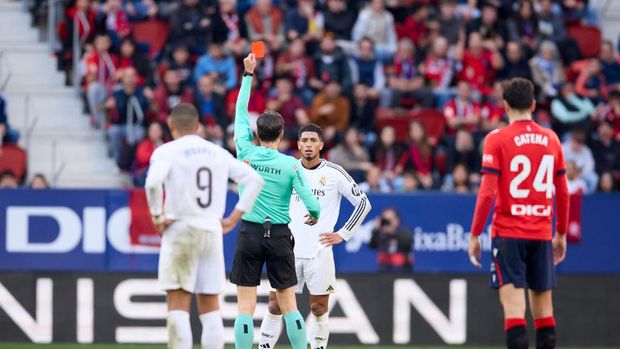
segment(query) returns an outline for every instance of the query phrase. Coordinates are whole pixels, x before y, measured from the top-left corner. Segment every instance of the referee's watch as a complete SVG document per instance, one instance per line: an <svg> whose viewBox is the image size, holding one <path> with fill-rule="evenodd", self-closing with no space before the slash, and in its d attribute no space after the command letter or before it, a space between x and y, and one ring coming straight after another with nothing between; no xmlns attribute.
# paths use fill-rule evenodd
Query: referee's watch
<svg viewBox="0 0 620 349"><path fill-rule="evenodd" d="M247 71L244 71L243 76L244 77L248 76L253 77L254 75L255 74Z"/></svg>

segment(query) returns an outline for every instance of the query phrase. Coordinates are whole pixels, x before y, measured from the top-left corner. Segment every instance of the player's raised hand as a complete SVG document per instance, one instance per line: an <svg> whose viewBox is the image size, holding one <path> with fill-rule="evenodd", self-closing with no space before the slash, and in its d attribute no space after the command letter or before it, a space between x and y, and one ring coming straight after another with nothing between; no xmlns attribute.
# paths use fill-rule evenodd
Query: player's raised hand
<svg viewBox="0 0 620 349"><path fill-rule="evenodd" d="M472 234L470 236L468 252L469 259L472 264L477 268L481 268L482 266L480 262L481 256L481 249L480 242L478 237Z"/></svg>
<svg viewBox="0 0 620 349"><path fill-rule="evenodd" d="M243 61L245 71L249 73L253 73L257 63L255 55L252 53L250 53Z"/></svg>
<svg viewBox="0 0 620 349"><path fill-rule="evenodd" d="M325 232L319 234L319 242L326 247L334 245L341 243L344 239L338 234L333 232Z"/></svg>
<svg viewBox="0 0 620 349"><path fill-rule="evenodd" d="M318 221L318 219L313 218L310 214L306 214L304 217L306 218L306 222L305 220L304 224L311 226L315 225Z"/></svg>
<svg viewBox="0 0 620 349"><path fill-rule="evenodd" d="M558 265L560 263L564 260L566 255L567 245L566 234L562 234L556 233L552 241L553 257L554 265Z"/></svg>

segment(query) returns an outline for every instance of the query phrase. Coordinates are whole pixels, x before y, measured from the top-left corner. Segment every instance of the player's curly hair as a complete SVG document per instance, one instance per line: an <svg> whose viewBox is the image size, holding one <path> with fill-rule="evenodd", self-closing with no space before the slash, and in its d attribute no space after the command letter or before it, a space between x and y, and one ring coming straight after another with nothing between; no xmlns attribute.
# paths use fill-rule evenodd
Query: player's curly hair
<svg viewBox="0 0 620 349"><path fill-rule="evenodd" d="M507 80L502 83L503 93L503 98L512 109L519 111L527 111L531 107L534 96L534 87L532 82L523 78L512 78L514 79Z"/></svg>
<svg viewBox="0 0 620 349"><path fill-rule="evenodd" d="M272 142L277 140L280 136L283 130L284 125L284 121L282 117L278 112L267 110L257 119L257 133L260 141L267 142Z"/></svg>
<svg viewBox="0 0 620 349"><path fill-rule="evenodd" d="M301 139L302 134L305 132L313 132L317 133L318 136L321 141L324 141L324 136L322 128L316 124L312 123L306 123L305 125L301 126L298 132L298 139Z"/></svg>

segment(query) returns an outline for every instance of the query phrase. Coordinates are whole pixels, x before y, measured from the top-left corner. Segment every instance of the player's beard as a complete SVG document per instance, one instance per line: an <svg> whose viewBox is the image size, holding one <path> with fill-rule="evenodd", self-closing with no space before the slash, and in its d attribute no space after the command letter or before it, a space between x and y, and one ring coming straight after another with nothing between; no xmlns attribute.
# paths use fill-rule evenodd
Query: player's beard
<svg viewBox="0 0 620 349"><path fill-rule="evenodd" d="M321 152L317 152L312 155L311 156L306 154L303 152L302 151L302 155L305 160L309 162L313 161L314 160L318 157L319 157L320 153Z"/></svg>
<svg viewBox="0 0 620 349"><path fill-rule="evenodd" d="M314 160L318 157L318 153L317 155L310 156L304 155L304 159L309 162Z"/></svg>

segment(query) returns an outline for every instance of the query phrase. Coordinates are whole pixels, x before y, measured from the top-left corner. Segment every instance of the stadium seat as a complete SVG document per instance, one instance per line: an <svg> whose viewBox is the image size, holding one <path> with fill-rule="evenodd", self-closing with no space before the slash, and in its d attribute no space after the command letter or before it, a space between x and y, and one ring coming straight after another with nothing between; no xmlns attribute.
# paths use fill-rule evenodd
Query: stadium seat
<svg viewBox="0 0 620 349"><path fill-rule="evenodd" d="M161 50L164 46L168 37L170 30L169 24L164 21L154 19L135 23L133 26L133 36L138 43L148 44L150 57L155 57Z"/></svg>
<svg viewBox="0 0 620 349"><path fill-rule="evenodd" d="M17 145L9 144L5 144L1 147L0 156L0 173L8 170L12 172L17 177L20 182L22 182L26 174L27 166L27 155L25 151Z"/></svg>
<svg viewBox="0 0 620 349"><path fill-rule="evenodd" d="M411 119L420 121L424 127L431 143L434 147L442 137L445 130L445 119L444 115L442 111L434 108L425 108L423 109L418 109L411 112Z"/></svg>
<svg viewBox="0 0 620 349"><path fill-rule="evenodd" d="M379 130L387 126L390 126L394 128L396 132L396 140L399 142L406 142L408 137L408 127L410 120L407 116L400 117L396 117L383 119L377 121L376 126Z"/></svg>
<svg viewBox="0 0 620 349"><path fill-rule="evenodd" d="M586 68L586 67L589 63L587 59L582 59L584 60L580 60L572 62L568 69L566 69L566 79L569 81L575 82L577 79L581 71Z"/></svg>
<svg viewBox="0 0 620 349"><path fill-rule="evenodd" d="M583 26L573 26L568 28L568 35L574 39L577 43L584 57L588 58L597 56L599 52L602 42L602 36L601 32L597 27L591 26Z"/></svg>

